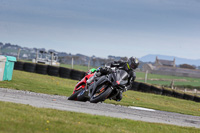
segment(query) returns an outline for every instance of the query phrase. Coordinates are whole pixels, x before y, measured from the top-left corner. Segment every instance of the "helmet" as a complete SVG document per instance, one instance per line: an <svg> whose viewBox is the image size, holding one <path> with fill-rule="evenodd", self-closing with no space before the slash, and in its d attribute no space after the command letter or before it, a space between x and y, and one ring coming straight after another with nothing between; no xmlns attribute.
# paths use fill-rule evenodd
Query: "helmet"
<svg viewBox="0 0 200 133"><path fill-rule="evenodd" d="M136 69L139 65L139 60L137 58L131 57L128 59L128 64L129 66L127 67L134 69Z"/></svg>
<svg viewBox="0 0 200 133"><path fill-rule="evenodd" d="M96 71L98 70L94 68L90 69L88 72L88 74L91 74L95 72Z"/></svg>

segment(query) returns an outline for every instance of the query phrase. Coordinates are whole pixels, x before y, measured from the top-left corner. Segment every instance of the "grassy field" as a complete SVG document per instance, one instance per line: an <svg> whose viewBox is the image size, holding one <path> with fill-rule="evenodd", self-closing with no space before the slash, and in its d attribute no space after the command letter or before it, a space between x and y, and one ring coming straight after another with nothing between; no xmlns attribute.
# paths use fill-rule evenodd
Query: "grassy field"
<svg viewBox="0 0 200 133"><path fill-rule="evenodd" d="M124 119L114 118L101 116L97 116L86 114L62 111L50 109L38 108L32 107L28 105L24 105L5 102L0 102L0 132L3 133L45 133L43 132L52 133L86 133L84 132L91 133L95 133L99 132L104 133L104 132L109 133L153 133L157 132L162 133L199 133L200 131L199 129L183 127L168 125L163 124L151 123L136 121Z"/></svg>
<svg viewBox="0 0 200 133"><path fill-rule="evenodd" d="M164 85L168 86L170 85L172 80L174 80L174 85L177 86L189 86L200 87L200 79L198 78L181 77L175 76L162 75L152 74L148 74L148 79L150 80L146 81L151 84ZM138 72L136 73L138 80L136 81L144 82L145 73L143 72Z"/></svg>
<svg viewBox="0 0 200 133"><path fill-rule="evenodd" d="M34 73L29 73L27 72L14 70L13 76L13 80L11 81L6 81L0 82L0 87L7 88L32 91L34 92L58 95L70 96L72 94L74 86L76 85L77 81L75 80L65 79L46 75L42 75ZM175 112L200 116L200 103L196 103L196 102L179 99L178 99L171 97L145 93L132 91L128 91L123 94L123 98L121 102L118 102L107 100L106 103L110 103L128 106L137 106L150 108L159 110Z"/></svg>

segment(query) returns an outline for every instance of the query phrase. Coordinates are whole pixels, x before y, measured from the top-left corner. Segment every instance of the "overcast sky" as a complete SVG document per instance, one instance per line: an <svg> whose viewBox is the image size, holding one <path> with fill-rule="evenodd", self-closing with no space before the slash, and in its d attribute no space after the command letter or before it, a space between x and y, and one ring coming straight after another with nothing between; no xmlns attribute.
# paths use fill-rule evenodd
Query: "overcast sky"
<svg viewBox="0 0 200 133"><path fill-rule="evenodd" d="M107 57L108 55L123 56L132 56L141 57L148 54L156 54L169 55L192 59L200 59L200 0L0 0L0 42L6 43L17 44L25 47L53 49L60 51L74 54L79 53L91 56Z"/></svg>

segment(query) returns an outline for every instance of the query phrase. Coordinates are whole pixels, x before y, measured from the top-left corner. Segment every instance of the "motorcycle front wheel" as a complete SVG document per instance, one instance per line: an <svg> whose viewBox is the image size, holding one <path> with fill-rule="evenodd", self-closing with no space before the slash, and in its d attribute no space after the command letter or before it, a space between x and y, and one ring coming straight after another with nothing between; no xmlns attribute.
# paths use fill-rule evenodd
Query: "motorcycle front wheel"
<svg viewBox="0 0 200 133"><path fill-rule="evenodd" d="M84 102L89 101L88 95L85 89L81 91L77 96L77 101L79 101Z"/></svg>
<svg viewBox="0 0 200 133"><path fill-rule="evenodd" d="M111 94L112 90L109 86L108 88L105 88L104 90L94 94L90 99L91 104L92 103L96 103L104 101L107 97Z"/></svg>

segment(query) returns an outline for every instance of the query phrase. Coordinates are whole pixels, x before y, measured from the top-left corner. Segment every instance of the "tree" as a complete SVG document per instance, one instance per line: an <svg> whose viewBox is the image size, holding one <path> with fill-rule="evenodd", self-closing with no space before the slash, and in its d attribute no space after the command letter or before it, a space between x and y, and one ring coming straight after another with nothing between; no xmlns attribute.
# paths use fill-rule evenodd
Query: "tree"
<svg viewBox="0 0 200 133"><path fill-rule="evenodd" d="M182 64L181 63L180 68L192 69L196 69L196 67L188 64Z"/></svg>

